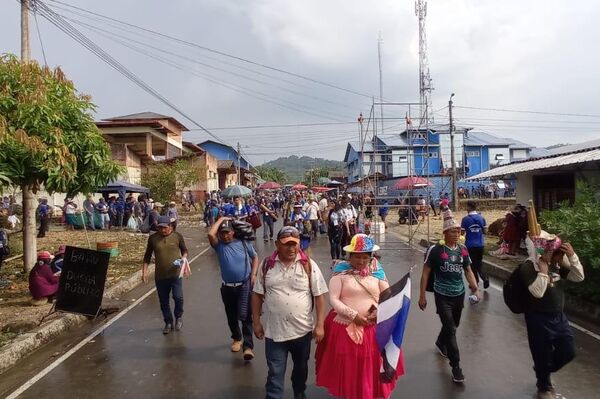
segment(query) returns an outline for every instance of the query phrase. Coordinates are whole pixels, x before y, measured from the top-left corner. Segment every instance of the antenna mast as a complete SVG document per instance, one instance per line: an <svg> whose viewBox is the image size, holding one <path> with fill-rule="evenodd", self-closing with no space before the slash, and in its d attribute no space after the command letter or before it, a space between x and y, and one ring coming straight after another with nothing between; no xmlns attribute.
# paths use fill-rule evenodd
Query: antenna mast
<svg viewBox="0 0 600 399"><path fill-rule="evenodd" d="M381 127L381 133L384 134L384 127L383 98L383 91L382 68L382 63L381 46L383 42L381 32L379 32L378 45L378 51L379 73L379 99L380 105Z"/></svg>
<svg viewBox="0 0 600 399"><path fill-rule="evenodd" d="M427 2L423 0L417 0L415 3L415 15L418 16L419 22L419 80L420 102L420 116L421 118L420 125L427 125L433 123L432 103L431 95L432 87L428 63L426 31L425 25L427 12Z"/></svg>

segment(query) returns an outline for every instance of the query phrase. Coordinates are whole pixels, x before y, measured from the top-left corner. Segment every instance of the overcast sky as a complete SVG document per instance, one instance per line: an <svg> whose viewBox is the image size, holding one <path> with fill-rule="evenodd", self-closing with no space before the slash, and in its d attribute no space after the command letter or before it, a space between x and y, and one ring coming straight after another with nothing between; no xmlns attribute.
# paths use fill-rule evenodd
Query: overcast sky
<svg viewBox="0 0 600 399"><path fill-rule="evenodd" d="M307 155L342 160L347 140L358 140L356 119L360 111L367 115L372 104L368 96L379 94L377 39L382 34L384 98L389 101L418 102L418 24L412 0L359 1L355 0L143 0L63 1L89 10L232 55L300 75L348 90L344 91L246 63L128 28L123 30L98 17L86 18L85 13L45 0L56 12L109 32L111 39L77 24L77 28L197 122L206 127L224 141L233 145L240 141L244 153L255 164L284 155ZM458 106L593 115L600 115L598 103L600 76L598 49L600 1L432 0L428 2L427 31L429 65L434 88L433 105L436 123L447 123L449 93L454 93L456 123L506 137L513 137L537 146L579 142L599 137L600 118L473 110ZM98 119L148 110L173 116L193 130L197 126L120 75L39 15L37 21L49 66L61 66L80 91L90 94L98 107ZM0 51L20 54L19 3L14 0L0 2ZM224 127L345 122L331 125L228 130ZM34 18L30 19L33 57L44 63ZM387 106L384 117L402 118L408 109L398 106ZM167 65L114 41L121 41L176 65ZM198 142L208 137L202 132L191 131L183 139ZM386 121L385 134L397 132L401 121Z"/></svg>

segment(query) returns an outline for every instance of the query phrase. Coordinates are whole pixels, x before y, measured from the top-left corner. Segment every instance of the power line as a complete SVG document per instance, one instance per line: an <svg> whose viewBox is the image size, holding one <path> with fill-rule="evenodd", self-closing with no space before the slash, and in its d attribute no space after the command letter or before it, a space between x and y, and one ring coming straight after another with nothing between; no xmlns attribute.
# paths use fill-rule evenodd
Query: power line
<svg viewBox="0 0 600 399"><path fill-rule="evenodd" d="M46 55L42 38L37 17L37 13L34 11L33 13L36 26L37 35L39 40L42 53L44 61L44 64L47 68L48 65Z"/></svg>
<svg viewBox="0 0 600 399"><path fill-rule="evenodd" d="M299 112L305 113L323 118L335 120L339 120L336 116L327 114L322 114L312 111L308 111L301 109L311 109L300 104L283 99L277 98L271 95L250 88L221 81L219 78L202 72L191 70L185 66L170 59L157 55L151 51L143 49L119 39L112 37L101 32L95 32L98 34L125 47L162 63L166 64L179 70L204 79L218 85L229 89L258 99L267 102L286 108ZM87 28L94 31L96 28ZM293 106L286 105L281 103L286 103Z"/></svg>
<svg viewBox="0 0 600 399"><path fill-rule="evenodd" d="M93 21L98 22L128 33L150 40L156 41L156 37L152 37L142 34L145 32L142 32L130 29L118 23L113 23L112 21L96 17L67 8L58 5L54 5L56 8L74 15ZM261 76L274 80L278 80L304 89L313 90L313 88L281 77L270 74L268 74L237 64L203 54L202 57L206 59L210 60L255 74ZM65 16L66 19L74 20ZM346 106L345 104L341 104L339 105Z"/></svg>
<svg viewBox="0 0 600 399"><path fill-rule="evenodd" d="M115 22L128 26L156 35L190 46L194 47L223 56L264 68L311 82L345 92L371 99L373 96L368 94L362 93L325 82L309 77L254 61L230 54L191 42L171 36L149 29L145 28L110 17L94 12L75 6L56 0L50 0L51 2L56 3L94 15Z"/></svg>
<svg viewBox="0 0 600 399"><path fill-rule="evenodd" d="M478 110L483 110L499 112L504 112L521 113L532 114L551 115L564 116L583 117L596 118L600 118L600 115L588 114L563 113L547 112L539 111L517 110L494 108L473 107L469 106L453 106L456 108Z"/></svg>
<svg viewBox="0 0 600 399"><path fill-rule="evenodd" d="M121 64L113 57L84 35L47 6L42 1L38 0L34 4L35 10L40 12L41 15L59 29L75 40L103 61L151 95L190 121L219 142L223 142L221 138L209 131L166 98Z"/></svg>
<svg viewBox="0 0 600 399"><path fill-rule="evenodd" d="M209 130L244 130L249 129L272 128L278 128L299 127L318 126L335 125L339 125L356 124L357 122L354 121L350 122L326 122L306 123L290 124L268 125L255 125L241 126L219 127L210 127ZM189 129L193 131L198 129Z"/></svg>
<svg viewBox="0 0 600 399"><path fill-rule="evenodd" d="M314 100L321 101L336 106L356 110L356 108L349 105L328 100L324 98L290 89L285 87L261 80L257 79L208 64L202 62L192 58L176 53L166 49L157 47L122 35L117 34L108 30L103 29L72 18L63 16L66 19L78 25L91 30L105 37L101 32L116 37L138 44L142 46L156 50L162 53L171 55L198 65L244 79L263 85L273 87L283 91L291 93L295 95L310 98ZM119 41L119 43L123 44L125 43Z"/></svg>

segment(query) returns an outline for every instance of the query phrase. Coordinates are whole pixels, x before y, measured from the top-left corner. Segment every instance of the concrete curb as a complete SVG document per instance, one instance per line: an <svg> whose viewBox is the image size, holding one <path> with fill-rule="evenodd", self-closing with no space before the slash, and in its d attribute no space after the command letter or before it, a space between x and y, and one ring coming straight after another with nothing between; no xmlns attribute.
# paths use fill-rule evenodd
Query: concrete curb
<svg viewBox="0 0 600 399"><path fill-rule="evenodd" d="M73 314L62 314L58 318L16 338L14 341L0 349L0 375L13 366L19 361L33 352L45 344L51 341L66 331L75 326L87 321L87 317ZM104 299L114 299L123 293L128 292L142 283L139 270L129 276L126 280L121 281L105 290ZM154 265L150 265L149 271L151 278L154 273Z"/></svg>

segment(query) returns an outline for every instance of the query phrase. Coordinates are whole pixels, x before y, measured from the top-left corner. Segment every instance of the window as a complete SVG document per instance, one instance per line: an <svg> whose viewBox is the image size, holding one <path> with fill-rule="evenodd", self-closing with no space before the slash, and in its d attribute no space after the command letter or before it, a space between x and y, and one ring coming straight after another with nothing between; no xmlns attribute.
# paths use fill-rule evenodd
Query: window
<svg viewBox="0 0 600 399"><path fill-rule="evenodd" d="M407 156L402 156L402 155L398 157L398 161L401 162L405 162L403 163L407 162Z"/></svg>
<svg viewBox="0 0 600 399"><path fill-rule="evenodd" d="M429 152L428 155L429 158L438 158L438 152Z"/></svg>
<svg viewBox="0 0 600 399"><path fill-rule="evenodd" d="M466 157L478 157L480 156L480 152L478 151L465 151Z"/></svg>

